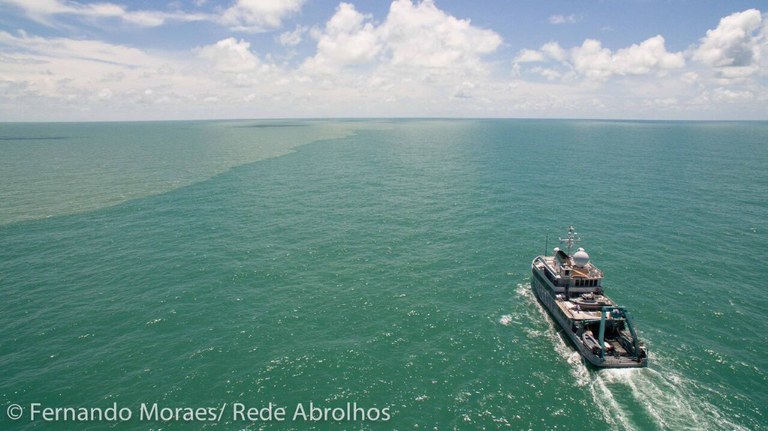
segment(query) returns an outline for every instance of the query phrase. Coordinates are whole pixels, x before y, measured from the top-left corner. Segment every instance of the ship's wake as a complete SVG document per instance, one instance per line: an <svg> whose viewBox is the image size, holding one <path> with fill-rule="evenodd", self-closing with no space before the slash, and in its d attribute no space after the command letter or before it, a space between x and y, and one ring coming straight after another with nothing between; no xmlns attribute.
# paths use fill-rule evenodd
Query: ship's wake
<svg viewBox="0 0 768 431"><path fill-rule="evenodd" d="M532 302L541 313L547 323L546 338L550 339L556 352L569 364L571 373L577 386L585 388L590 392L592 404L599 412L605 422L615 428L630 430L709 430L713 431L726 430L748 431L748 429L730 421L718 406L699 396L706 389L672 369L666 367L659 361L654 362L654 355L650 356L650 367L641 369L611 369L595 370L587 366L580 354L558 335L558 329L546 311L536 300L528 286L519 283L515 292L523 298Z"/></svg>
<svg viewBox="0 0 768 431"><path fill-rule="evenodd" d="M747 430L747 428L729 421L718 407L699 396L701 390L695 383L678 374L673 370L655 369L652 364L651 368L641 369L610 369L591 372L589 389L594 401L607 421L628 429L693 430Z"/></svg>

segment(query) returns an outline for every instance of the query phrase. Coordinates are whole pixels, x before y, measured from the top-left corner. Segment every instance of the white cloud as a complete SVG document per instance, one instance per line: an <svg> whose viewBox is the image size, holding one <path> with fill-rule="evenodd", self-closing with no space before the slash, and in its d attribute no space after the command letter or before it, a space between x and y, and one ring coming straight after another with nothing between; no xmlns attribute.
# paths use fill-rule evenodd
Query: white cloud
<svg viewBox="0 0 768 431"><path fill-rule="evenodd" d="M284 69L253 52L250 43L241 39L229 38L185 52L154 52L98 41L18 35L0 31L0 118L11 119L59 119L152 119L244 116L255 100L264 107L261 115L267 115L274 106L282 109L283 115L288 115L295 106L297 94L312 86L309 82L294 93L284 97L284 102L275 105L275 97L296 82L293 71Z"/></svg>
<svg viewBox="0 0 768 431"><path fill-rule="evenodd" d="M474 98L473 91L476 87L474 83L468 81L464 81L457 87L453 95L454 98L465 99L469 99Z"/></svg>
<svg viewBox="0 0 768 431"><path fill-rule="evenodd" d="M590 78L599 78L604 79L612 76L612 55L610 50L602 47L601 41L591 39L586 39L580 47L574 47L571 51L570 56L575 70L584 75Z"/></svg>
<svg viewBox="0 0 768 431"><path fill-rule="evenodd" d="M644 75L654 72L659 72L671 69L682 68L685 64L683 53L671 53L666 50L664 38L658 35L639 44L634 44L629 47L621 49L613 53L608 49L602 47L600 41L588 39L580 47L576 47L571 50L570 55L575 70L588 78L606 79L614 75Z"/></svg>
<svg viewBox="0 0 768 431"><path fill-rule="evenodd" d="M295 30L281 33L278 38L278 42L283 46L295 46L301 43L304 35L308 30L306 26L297 25Z"/></svg>
<svg viewBox="0 0 768 431"><path fill-rule="evenodd" d="M759 65L755 64L749 66L723 67L715 68L712 76L716 79L725 81L725 83L739 83L750 79L758 73L760 69Z"/></svg>
<svg viewBox="0 0 768 431"><path fill-rule="evenodd" d="M765 35L754 34L761 28L762 15L757 9L751 9L742 12L738 12L721 19L718 26L713 30L708 30L700 45L693 54L694 59L711 66L718 67L749 67L759 62L761 46L766 44Z"/></svg>
<svg viewBox="0 0 768 431"><path fill-rule="evenodd" d="M326 24L324 29L317 35L317 54L307 63L307 67L319 70L331 70L349 65L359 65L372 62L380 52L383 46L378 33L372 23L368 22L372 17L358 12L352 4L340 3L334 15Z"/></svg>
<svg viewBox="0 0 768 431"><path fill-rule="evenodd" d="M392 3L387 19L380 29L391 54L391 60L393 64L436 68L479 67L479 56L495 51L502 42L501 36L492 31L472 26L469 20L458 19L438 9L432 0L426 0L415 5L409 0L397 0Z"/></svg>
<svg viewBox="0 0 768 431"><path fill-rule="evenodd" d="M522 49L518 54L513 61L516 63L537 62L541 62L545 60L545 56L541 51L526 49Z"/></svg>
<svg viewBox="0 0 768 431"><path fill-rule="evenodd" d="M679 105L679 99L672 97L668 97L664 98L658 98L648 99L644 101L644 105L649 108L661 108L665 109L674 108Z"/></svg>
<svg viewBox="0 0 768 431"><path fill-rule="evenodd" d="M327 21L311 28L302 26L264 38L223 37L186 51L161 52L100 41L0 32L0 119L119 119L304 116L499 116L620 117L711 118L764 118L768 94L765 83L768 23L761 15L756 27L754 14L747 11L726 17L686 53L668 51L661 35L628 46L610 49L607 41L588 39L573 47L553 40L535 49L523 49L515 52L511 73L489 56L503 45L499 34L448 14L430 1L394 0L387 14L377 18L349 3L340 3ZM86 6L61 0L32 3L42 17L55 18L81 6L90 8L89 16L125 20L108 4ZM263 9L258 20L238 13L239 20L225 23L233 28L276 29L301 8L301 2L292 2L268 19ZM286 57L255 45L257 39L271 40L295 57L293 62L275 62ZM316 44L314 52L306 53L296 46L310 37ZM247 3L240 2L220 10L220 16ZM207 20L224 25L223 19L209 15ZM745 48L751 53L750 61L741 61ZM149 25L152 20L133 17Z"/></svg>
<svg viewBox="0 0 768 431"><path fill-rule="evenodd" d="M559 15L553 15L549 17L549 22L554 25L567 24L572 24L580 21L580 17L573 14L567 16L557 14Z"/></svg>
<svg viewBox="0 0 768 431"><path fill-rule="evenodd" d="M250 43L243 40L237 40L234 38L229 38L219 41L215 44L198 48L198 53L199 57L213 62L217 71L229 73L236 73L250 71L256 69L260 63L259 59L250 50Z"/></svg>
<svg viewBox="0 0 768 431"><path fill-rule="evenodd" d="M390 112L394 115L447 115L446 108L452 105L486 105L490 103L487 96L493 86L486 85L491 68L483 57L496 50L501 45L501 37L495 32L473 26L470 21L456 18L437 8L432 0L415 3L409 0L395 0L383 20L377 23L371 15L359 11L351 4L341 3L332 18L322 27L314 28L311 34L317 41L317 52L300 66L295 77L295 83L312 82L312 97L318 97L324 91L334 91L330 97L318 99L315 103L329 104L333 99L333 109L339 109L359 115L387 115L381 112Z"/></svg>
<svg viewBox="0 0 768 431"><path fill-rule="evenodd" d="M687 72L682 75L681 79L685 82L689 84L694 84L698 82L699 78L699 74L695 72Z"/></svg>
<svg viewBox="0 0 768 431"><path fill-rule="evenodd" d="M62 59L67 60L74 59L85 62L118 65L131 67L160 66L161 61L148 55L144 51L135 48L92 40L77 40L65 38L46 38L35 36L30 36L23 32L16 36L6 32L0 31L0 44L8 47L6 54L14 51L18 53L14 57L39 57L43 63L51 63L53 59Z"/></svg>
<svg viewBox="0 0 768 431"><path fill-rule="evenodd" d="M426 0L416 4L408 0L394 0L391 5L389 12L383 23L375 26L371 16L359 13L352 4L341 3L325 27L315 35L318 41L316 55L305 63L305 71L328 71L351 65L376 64L379 68L417 70L427 74L438 75L460 70L474 73L485 69L480 57L497 49L501 42L501 37L493 31L475 27L467 20L458 19L437 8L432 0Z"/></svg>
<svg viewBox="0 0 768 431"><path fill-rule="evenodd" d="M760 35L761 41L760 56L760 60L759 64L761 71L762 75L768 75L768 13L763 20L763 24Z"/></svg>
<svg viewBox="0 0 768 431"><path fill-rule="evenodd" d="M102 108L101 104L110 103L109 109L114 109L145 89L159 85L164 79L161 72L167 62L161 57L156 57L138 49L91 40L77 40L62 38L44 38L21 34L17 36L0 31L0 44L3 48L4 58L0 83L5 84L0 92L0 108L5 118L13 118L21 106L31 106L42 114L56 119L60 115L75 115L79 112ZM158 91L159 98L165 96L164 91ZM148 100L152 95L145 95L143 100Z"/></svg>
<svg viewBox="0 0 768 431"><path fill-rule="evenodd" d="M305 0L238 0L235 4L223 12L218 21L235 31L252 32L262 32L281 27L284 19L300 11Z"/></svg>
<svg viewBox="0 0 768 431"><path fill-rule="evenodd" d="M654 71L659 71L682 68L685 64L683 53L671 53L666 50L664 38L660 35L650 38L638 45L634 44L630 47L618 50L612 59L615 73L622 75L641 75L650 73Z"/></svg>
<svg viewBox="0 0 768 431"><path fill-rule="evenodd" d="M200 21L210 19L210 15L202 14L189 14L181 12L146 11L131 11L120 5L112 3L89 3L85 4L73 1L55 0L0 0L0 3L6 3L23 10L29 18L43 24L51 26L55 25L53 19L60 15L68 15L91 19L118 19L130 24L145 27L155 27L163 24L167 21Z"/></svg>
<svg viewBox="0 0 768 431"><path fill-rule="evenodd" d="M83 3L65 0L0 0L0 4L5 3L24 11L28 18L49 26L57 26L56 17L63 16L72 16L88 20L99 19L116 19L132 25L143 27L158 27L170 21L184 22L203 21L213 22L229 27L232 31L249 32L253 33L272 30L280 27L284 19L300 11L305 0L238 0L219 14L201 13L190 13L181 11L137 10L130 10L120 4L112 3ZM196 1L195 5L200 6L205 2Z"/></svg>
<svg viewBox="0 0 768 431"><path fill-rule="evenodd" d="M544 45L538 50L523 49L515 59L515 62L535 62L553 61L587 78L599 80L605 80L614 76L639 75L645 75L653 73L662 74L671 69L676 69L684 67L685 61L683 53L671 53L666 50L664 37L658 35L642 42L613 52L609 48L604 48L599 40L587 39L582 44L567 51L556 42L550 42ZM546 77L551 80L554 76L553 69L548 69Z"/></svg>
<svg viewBox="0 0 768 431"><path fill-rule="evenodd" d="M562 76L562 74L556 70L548 68L537 67L532 69L533 72L539 74L545 78L550 81L554 81Z"/></svg>
<svg viewBox="0 0 768 431"><path fill-rule="evenodd" d="M753 110L764 111L768 90L764 78L768 73L768 19L755 9L749 9L722 18L714 29L708 30L698 45L691 48L689 54L698 67L684 78L696 86L698 94L695 100L699 106L754 106Z"/></svg>
<svg viewBox="0 0 768 431"><path fill-rule="evenodd" d="M720 87L711 92L711 96L713 100L717 102L730 103L736 103L748 101L752 100L754 98L754 94L752 92L745 90L739 91L733 90L726 88Z"/></svg>
<svg viewBox="0 0 768 431"><path fill-rule="evenodd" d="M565 50L556 42L548 42L541 47L541 51L548 56L548 57L557 61L563 61L567 58L567 54Z"/></svg>

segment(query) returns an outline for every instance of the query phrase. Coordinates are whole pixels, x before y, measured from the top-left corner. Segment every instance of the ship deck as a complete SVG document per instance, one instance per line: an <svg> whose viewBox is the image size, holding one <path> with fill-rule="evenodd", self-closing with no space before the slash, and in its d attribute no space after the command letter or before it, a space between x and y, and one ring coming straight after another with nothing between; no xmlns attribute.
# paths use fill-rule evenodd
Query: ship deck
<svg viewBox="0 0 768 431"><path fill-rule="evenodd" d="M567 300L561 299L557 299L556 304L569 319L581 321L586 320L601 320L601 313L600 309L594 310L582 310L579 305ZM604 297L609 303L605 305L614 306L617 305L611 300L606 297ZM607 321L612 318L609 312L606 317Z"/></svg>

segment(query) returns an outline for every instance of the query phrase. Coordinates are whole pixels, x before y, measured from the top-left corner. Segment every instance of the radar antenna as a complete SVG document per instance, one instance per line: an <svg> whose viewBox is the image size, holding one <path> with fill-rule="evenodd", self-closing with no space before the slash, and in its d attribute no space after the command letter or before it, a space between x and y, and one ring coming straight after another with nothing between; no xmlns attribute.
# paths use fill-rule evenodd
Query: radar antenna
<svg viewBox="0 0 768 431"><path fill-rule="evenodd" d="M566 238L559 238L560 242L565 244L569 255L571 254L572 247L575 242L581 241L581 238L576 235L578 235L575 231L572 225L568 229L568 234Z"/></svg>

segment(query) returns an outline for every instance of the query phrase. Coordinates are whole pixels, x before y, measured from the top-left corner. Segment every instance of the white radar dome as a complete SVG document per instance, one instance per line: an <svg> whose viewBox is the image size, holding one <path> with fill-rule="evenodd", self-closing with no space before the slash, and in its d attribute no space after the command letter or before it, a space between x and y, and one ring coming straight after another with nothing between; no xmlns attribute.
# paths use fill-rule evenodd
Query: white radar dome
<svg viewBox="0 0 768 431"><path fill-rule="evenodd" d="M589 256L583 248L579 248L576 253L574 253L572 257L575 266L579 267L583 267L589 263Z"/></svg>

